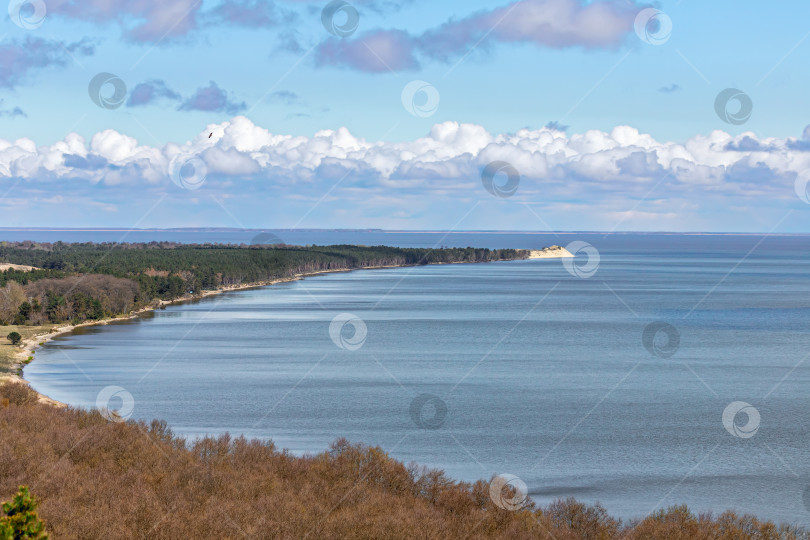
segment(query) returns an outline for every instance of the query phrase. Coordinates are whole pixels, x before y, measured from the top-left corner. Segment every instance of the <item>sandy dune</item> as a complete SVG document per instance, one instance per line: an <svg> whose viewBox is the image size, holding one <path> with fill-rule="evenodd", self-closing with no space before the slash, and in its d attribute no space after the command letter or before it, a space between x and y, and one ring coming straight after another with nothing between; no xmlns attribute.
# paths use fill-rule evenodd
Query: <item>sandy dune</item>
<svg viewBox="0 0 810 540"><path fill-rule="evenodd" d="M38 268L32 266L22 265L7 263L0 263L0 271L4 271L8 269L12 269L26 271L30 271Z"/></svg>
<svg viewBox="0 0 810 540"><path fill-rule="evenodd" d="M547 247L540 250L530 250L529 259L554 258L570 258L575 256L565 248L554 244L553 246Z"/></svg>

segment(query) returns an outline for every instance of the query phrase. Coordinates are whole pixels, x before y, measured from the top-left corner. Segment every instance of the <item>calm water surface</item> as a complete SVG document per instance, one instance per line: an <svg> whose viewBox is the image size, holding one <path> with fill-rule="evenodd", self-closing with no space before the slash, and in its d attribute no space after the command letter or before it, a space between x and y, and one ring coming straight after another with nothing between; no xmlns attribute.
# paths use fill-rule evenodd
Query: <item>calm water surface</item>
<svg viewBox="0 0 810 540"><path fill-rule="evenodd" d="M225 294L194 303L170 307L134 321L89 329L52 341L24 371L36 389L66 403L92 407L100 390L112 384L125 388L134 397L133 419L165 418L177 433L189 436L227 432L269 439L297 453L320 452L338 437L381 446L398 459L440 467L457 479L474 480L508 472L524 479L534 499L542 504L567 495L602 504L621 517L642 516L657 507L687 502L694 510L717 512L731 508L790 523L810 525L810 512L802 498L810 483L810 317L810 238L802 237L598 236L548 237L540 245L583 239L600 249L601 264L591 279L573 277L558 260L418 267L332 274L265 288ZM329 336L330 321L343 312L364 320L368 333L362 347L354 351L339 348ZM680 334L680 346L670 359L652 354L641 344L644 328L655 320L672 324ZM735 400L751 404L760 414L759 430L750 438L734 437L723 425L723 410ZM422 428L414 422L410 408L420 393L438 396L421 410ZM434 404L447 405L442 425L433 430ZM535 247L532 239L514 237L507 242L515 247Z"/></svg>

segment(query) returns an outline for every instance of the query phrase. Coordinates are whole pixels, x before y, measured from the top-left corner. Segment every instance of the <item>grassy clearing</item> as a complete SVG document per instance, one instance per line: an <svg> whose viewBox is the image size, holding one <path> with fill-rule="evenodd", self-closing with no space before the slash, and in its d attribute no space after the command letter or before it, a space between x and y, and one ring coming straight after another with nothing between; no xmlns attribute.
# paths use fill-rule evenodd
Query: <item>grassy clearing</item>
<svg viewBox="0 0 810 540"><path fill-rule="evenodd" d="M17 355L21 352L21 346L13 346L6 337L11 332L18 332L25 341L35 336L44 336L50 333L53 328L57 326L53 324L38 326L32 326L16 325L0 326L0 375L5 374L16 374L16 369L12 368L13 363L18 359Z"/></svg>

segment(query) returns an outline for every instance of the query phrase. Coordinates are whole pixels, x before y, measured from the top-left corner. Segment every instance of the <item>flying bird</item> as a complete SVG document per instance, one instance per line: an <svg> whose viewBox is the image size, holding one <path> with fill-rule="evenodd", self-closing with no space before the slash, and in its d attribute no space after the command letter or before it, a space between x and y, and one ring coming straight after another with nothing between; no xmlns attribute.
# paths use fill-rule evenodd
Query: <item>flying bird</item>
<svg viewBox="0 0 810 540"><path fill-rule="evenodd" d="M210 133L209 136L209 138L211 138L213 133Z"/></svg>

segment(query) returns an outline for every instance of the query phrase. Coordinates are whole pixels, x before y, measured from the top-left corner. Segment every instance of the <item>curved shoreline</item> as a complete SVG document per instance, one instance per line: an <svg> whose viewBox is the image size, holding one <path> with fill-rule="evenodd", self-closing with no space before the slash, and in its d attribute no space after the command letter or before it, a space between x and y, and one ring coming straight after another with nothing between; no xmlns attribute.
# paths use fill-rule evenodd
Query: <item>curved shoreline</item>
<svg viewBox="0 0 810 540"><path fill-rule="evenodd" d="M9 368L11 372L6 374L0 374L0 382L10 382L18 384L25 384L39 396L39 402L65 409L69 405L56 400L39 392L31 386L20 370L25 366L36 359L35 354L37 349L49 341L56 337L68 334L78 328L93 326L102 326L118 321L130 320L168 305L181 304L224 293L265 287L281 283L297 281L305 278L334 273L351 272L359 270L373 270L391 268L403 268L421 266L429 266L447 264L481 264L476 262L458 262L456 263L433 263L425 265L416 265L412 264L398 265L375 266L328 270L296 274L294 276L245 284L221 286L213 290L205 290L200 293L187 295L171 300L161 300L153 301L150 305L132 311L126 315L72 324L67 323L55 326L31 337L23 340L19 351L15 354L15 358ZM527 259L507 259L498 261L486 261L490 262L508 262L514 260L529 260ZM29 362L28 357L34 357Z"/></svg>
<svg viewBox="0 0 810 540"><path fill-rule="evenodd" d="M196 294L190 294L171 300L158 300L150 305L132 311L126 315L72 324L67 323L58 325L24 340L10 367L11 373L0 375L0 381L25 384L39 395L39 402L62 408L70 406L37 391L23 375L15 373L36 359L35 354L37 349L49 341L56 337L68 334L79 328L86 327L107 325L114 322L134 319L142 315L167 306L189 302L224 293L264 287L282 283L297 281L309 277L333 273L389 268L400 268L414 265L362 267L350 269L326 270L316 272L296 274L292 277L235 285L221 286L213 290L206 290ZM29 357L33 357L32 361L28 361Z"/></svg>

